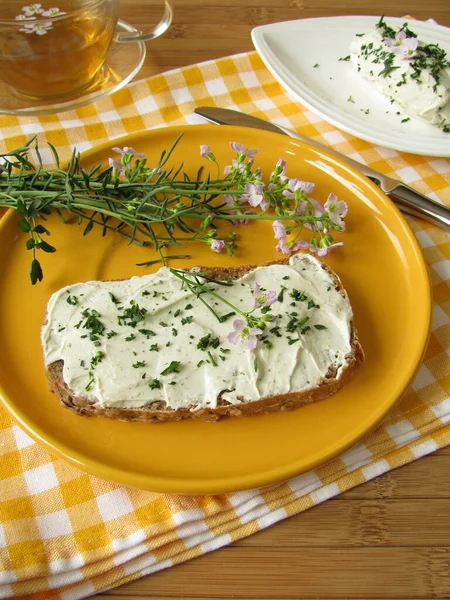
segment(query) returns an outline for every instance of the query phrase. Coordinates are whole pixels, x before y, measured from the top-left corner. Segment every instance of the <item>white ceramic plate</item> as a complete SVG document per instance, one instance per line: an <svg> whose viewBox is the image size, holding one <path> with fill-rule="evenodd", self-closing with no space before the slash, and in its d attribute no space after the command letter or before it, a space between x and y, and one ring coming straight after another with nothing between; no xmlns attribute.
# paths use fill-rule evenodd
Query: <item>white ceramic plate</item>
<svg viewBox="0 0 450 600"><path fill-rule="evenodd" d="M269 70L293 98L332 124L351 134L378 145L410 153L433 156L450 157L450 134L413 117L407 122L400 122L408 115L396 113L400 110L391 106L390 101L359 76L350 61L338 61L349 54L349 46L354 35L373 29L380 17L362 16L343 16L300 20L277 23L258 27L252 31L252 40L257 51ZM450 29L433 23L414 21L409 24L423 42L438 43L450 55ZM401 26L405 19L387 17L386 22L392 26ZM355 102L348 101L350 96Z"/></svg>

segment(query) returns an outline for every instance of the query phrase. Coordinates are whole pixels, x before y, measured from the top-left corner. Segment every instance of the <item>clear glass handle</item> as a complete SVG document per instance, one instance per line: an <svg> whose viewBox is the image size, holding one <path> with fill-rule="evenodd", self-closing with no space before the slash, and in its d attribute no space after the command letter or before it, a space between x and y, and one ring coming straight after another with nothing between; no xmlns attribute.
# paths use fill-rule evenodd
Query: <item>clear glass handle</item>
<svg viewBox="0 0 450 600"><path fill-rule="evenodd" d="M116 42L124 42L147 41L157 38L166 32L172 22L173 16L173 5L172 0L164 0L164 13L160 21L152 31L146 32L141 32L139 31L135 33L116 33L114 38Z"/></svg>

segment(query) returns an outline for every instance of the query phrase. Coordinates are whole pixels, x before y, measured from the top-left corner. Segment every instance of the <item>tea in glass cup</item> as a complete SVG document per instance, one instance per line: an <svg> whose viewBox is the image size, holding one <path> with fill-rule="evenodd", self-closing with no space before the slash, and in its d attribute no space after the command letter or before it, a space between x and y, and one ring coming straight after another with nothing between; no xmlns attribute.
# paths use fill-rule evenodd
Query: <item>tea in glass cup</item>
<svg viewBox="0 0 450 600"><path fill-rule="evenodd" d="M37 101L55 101L78 96L95 87L112 40L123 41L148 40L162 34L169 27L172 16L171 0L164 0L165 12L162 20L152 32L131 34L116 34L115 30L118 18L119 0L44 0L40 3L25 5L12 0L3 0L0 21L0 77L15 94Z"/></svg>

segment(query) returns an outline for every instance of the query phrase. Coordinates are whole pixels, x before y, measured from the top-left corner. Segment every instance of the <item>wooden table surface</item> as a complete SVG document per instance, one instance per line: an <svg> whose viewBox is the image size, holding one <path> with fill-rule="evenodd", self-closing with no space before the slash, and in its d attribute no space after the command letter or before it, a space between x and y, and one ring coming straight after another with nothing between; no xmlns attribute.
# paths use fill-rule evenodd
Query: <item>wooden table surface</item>
<svg viewBox="0 0 450 600"><path fill-rule="evenodd" d="M387 474L226 548L96 596L104 600L133 600L170 598L333 599L355 598L374 599L413 599L450 598L450 447ZM342 0L339 4L332 0L175 0L174 22L163 38L149 43L146 63L139 77L144 77L178 67L253 49L250 34L252 27L272 22L301 18L359 14L412 15L419 20L431 18L450 27L450 0L396 0L380 0L375 4L367 0ZM121 0L122 17L132 23L144 25L155 21L158 10L158 0Z"/></svg>

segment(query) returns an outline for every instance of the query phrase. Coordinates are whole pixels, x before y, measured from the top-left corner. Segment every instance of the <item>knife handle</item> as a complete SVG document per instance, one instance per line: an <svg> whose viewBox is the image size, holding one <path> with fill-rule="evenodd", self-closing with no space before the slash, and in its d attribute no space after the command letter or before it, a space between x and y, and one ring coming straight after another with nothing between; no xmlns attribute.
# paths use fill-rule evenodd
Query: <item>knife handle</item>
<svg viewBox="0 0 450 600"><path fill-rule="evenodd" d="M444 228L450 228L450 209L445 206L434 201L410 187L404 184L399 184L387 194L395 201L393 202L404 212L412 215Z"/></svg>

